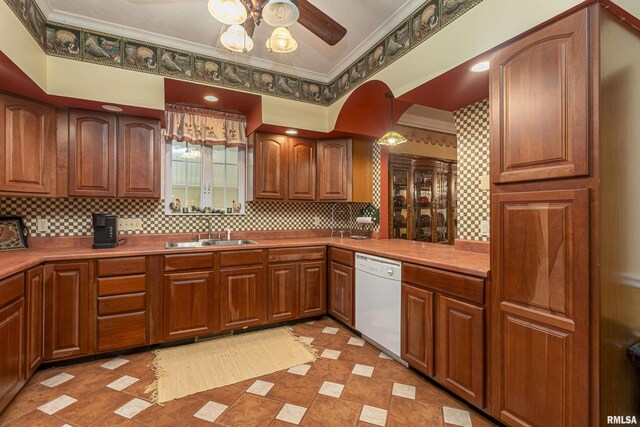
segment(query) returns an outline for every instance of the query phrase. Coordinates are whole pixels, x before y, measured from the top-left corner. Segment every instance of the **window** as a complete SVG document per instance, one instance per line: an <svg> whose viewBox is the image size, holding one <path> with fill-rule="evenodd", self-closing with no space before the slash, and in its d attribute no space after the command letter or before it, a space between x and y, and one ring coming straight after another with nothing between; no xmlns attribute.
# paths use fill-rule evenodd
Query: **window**
<svg viewBox="0 0 640 427"><path fill-rule="evenodd" d="M167 146L167 154L165 182L165 213L170 214L234 213L241 214L245 213L246 163L246 149L242 147L221 145L205 146L172 140Z"/></svg>

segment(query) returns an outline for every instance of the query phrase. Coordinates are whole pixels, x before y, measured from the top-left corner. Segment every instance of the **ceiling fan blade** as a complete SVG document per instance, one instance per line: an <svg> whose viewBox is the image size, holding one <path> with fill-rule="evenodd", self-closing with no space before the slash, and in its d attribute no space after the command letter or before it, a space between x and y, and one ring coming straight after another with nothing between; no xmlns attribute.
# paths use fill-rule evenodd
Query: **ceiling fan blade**
<svg viewBox="0 0 640 427"><path fill-rule="evenodd" d="M333 46L339 42L346 35L347 31L345 28L312 4L307 0L297 0L297 4L300 14L298 22L328 44Z"/></svg>

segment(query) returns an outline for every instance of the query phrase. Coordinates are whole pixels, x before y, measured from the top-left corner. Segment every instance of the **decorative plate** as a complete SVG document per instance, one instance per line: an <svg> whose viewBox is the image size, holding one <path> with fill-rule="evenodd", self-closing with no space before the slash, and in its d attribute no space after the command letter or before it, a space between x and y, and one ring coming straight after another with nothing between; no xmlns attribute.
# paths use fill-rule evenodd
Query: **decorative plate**
<svg viewBox="0 0 640 427"><path fill-rule="evenodd" d="M29 247L27 238L28 234L28 230L23 223L22 217L18 216L0 216L0 250L6 250L21 249Z"/></svg>

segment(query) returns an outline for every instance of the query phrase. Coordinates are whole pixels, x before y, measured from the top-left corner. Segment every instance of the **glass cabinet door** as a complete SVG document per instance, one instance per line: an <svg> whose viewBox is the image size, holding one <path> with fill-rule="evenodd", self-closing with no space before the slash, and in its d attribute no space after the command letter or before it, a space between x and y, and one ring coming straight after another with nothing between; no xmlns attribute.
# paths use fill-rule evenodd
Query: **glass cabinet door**
<svg viewBox="0 0 640 427"><path fill-rule="evenodd" d="M394 168L392 172L393 200L393 217L392 238L406 239L408 231L408 207L409 170L402 168Z"/></svg>
<svg viewBox="0 0 640 427"><path fill-rule="evenodd" d="M412 218L413 223L412 232L412 239L417 241L432 242L433 240L432 208L433 204L434 170L429 168L421 168L414 171L413 213Z"/></svg>
<svg viewBox="0 0 640 427"><path fill-rule="evenodd" d="M438 169L437 174L436 187L434 199L435 231L435 236L434 243L447 243L449 238L448 232L449 210L449 187L448 172L444 169Z"/></svg>

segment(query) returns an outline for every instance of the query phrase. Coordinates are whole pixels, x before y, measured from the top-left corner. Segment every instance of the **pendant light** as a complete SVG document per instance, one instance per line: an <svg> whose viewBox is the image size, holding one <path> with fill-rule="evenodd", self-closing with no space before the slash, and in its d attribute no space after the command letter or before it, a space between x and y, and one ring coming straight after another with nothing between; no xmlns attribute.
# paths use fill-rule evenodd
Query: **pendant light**
<svg viewBox="0 0 640 427"><path fill-rule="evenodd" d="M393 146L405 143L407 142L407 139L393 129L394 125L393 107L394 97L391 92L386 92L385 97L390 100L391 104L390 113L391 111L390 120L390 130L381 137L375 142L379 145L384 145Z"/></svg>
<svg viewBox="0 0 640 427"><path fill-rule="evenodd" d="M233 52L247 52L252 50L254 46L253 40L248 35L244 28L240 25L231 25L220 37L220 41L224 47Z"/></svg>
<svg viewBox="0 0 640 427"><path fill-rule="evenodd" d="M273 32L269 39L267 39L266 46L269 52L283 53L287 53L295 51L297 49L298 45L297 41L294 39L289 31L286 27L277 27Z"/></svg>
<svg viewBox="0 0 640 427"><path fill-rule="evenodd" d="M265 5L262 11L262 17L267 24L274 27L288 27L297 21L299 17L299 8L290 0L270 0L268 4Z"/></svg>
<svg viewBox="0 0 640 427"><path fill-rule="evenodd" d="M209 0L208 5L208 10L215 19L226 25L238 25L245 22L247 18L247 9L241 0Z"/></svg>

